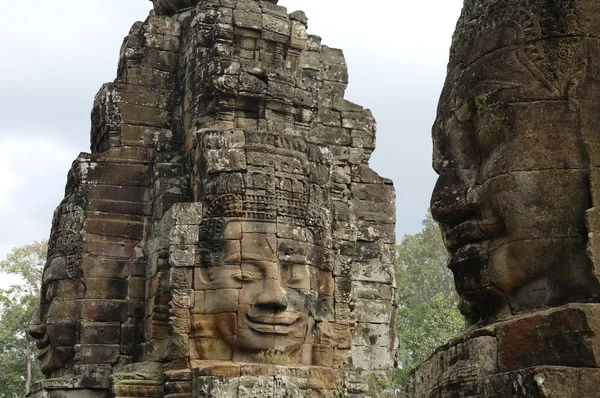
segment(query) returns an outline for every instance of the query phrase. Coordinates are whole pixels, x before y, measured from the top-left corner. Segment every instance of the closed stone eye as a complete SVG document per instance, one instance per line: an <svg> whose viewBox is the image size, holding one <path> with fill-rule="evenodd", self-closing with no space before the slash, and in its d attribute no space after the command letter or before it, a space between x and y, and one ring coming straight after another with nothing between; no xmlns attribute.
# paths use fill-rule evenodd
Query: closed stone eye
<svg viewBox="0 0 600 398"><path fill-rule="evenodd" d="M307 278L305 276L299 275L300 276L295 276L287 280L286 283L288 285L297 285L301 284L306 281Z"/></svg>
<svg viewBox="0 0 600 398"><path fill-rule="evenodd" d="M243 272L239 272L231 274L231 276L235 279L239 281L246 282L252 282L257 280L253 273L241 271Z"/></svg>

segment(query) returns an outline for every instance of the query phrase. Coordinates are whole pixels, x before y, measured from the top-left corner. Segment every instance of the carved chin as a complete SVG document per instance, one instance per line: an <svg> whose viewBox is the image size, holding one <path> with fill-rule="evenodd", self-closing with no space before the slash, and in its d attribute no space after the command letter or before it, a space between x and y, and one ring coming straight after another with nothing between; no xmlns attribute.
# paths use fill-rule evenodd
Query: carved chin
<svg viewBox="0 0 600 398"><path fill-rule="evenodd" d="M61 369L63 365L54 349L51 345L49 345L39 350L40 352L37 357L40 362L41 370L45 376L50 377L54 371Z"/></svg>

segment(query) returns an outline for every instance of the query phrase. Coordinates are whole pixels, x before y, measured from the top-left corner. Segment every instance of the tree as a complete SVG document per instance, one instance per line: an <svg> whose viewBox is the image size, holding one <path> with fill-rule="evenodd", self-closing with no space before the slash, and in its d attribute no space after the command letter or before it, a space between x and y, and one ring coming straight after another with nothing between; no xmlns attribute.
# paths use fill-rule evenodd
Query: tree
<svg viewBox="0 0 600 398"><path fill-rule="evenodd" d="M0 263L0 273L8 274L18 277L20 283L0 290L0 397L22 398L30 391L31 381L42 377L38 362L35 358L36 349L35 342L27 333L31 321L38 308L40 288L47 249L47 241L41 241L13 249Z"/></svg>
<svg viewBox="0 0 600 398"><path fill-rule="evenodd" d="M459 298L455 290L452 272L445 266L448 255L443 243L439 228L429 212L423 223L423 230L413 235L406 235L397 247L396 272L398 291L398 330L400 345L398 355L399 367L398 380L401 384L406 381L410 371L429 356L435 348L445 343L464 329L465 321L458 309Z"/></svg>

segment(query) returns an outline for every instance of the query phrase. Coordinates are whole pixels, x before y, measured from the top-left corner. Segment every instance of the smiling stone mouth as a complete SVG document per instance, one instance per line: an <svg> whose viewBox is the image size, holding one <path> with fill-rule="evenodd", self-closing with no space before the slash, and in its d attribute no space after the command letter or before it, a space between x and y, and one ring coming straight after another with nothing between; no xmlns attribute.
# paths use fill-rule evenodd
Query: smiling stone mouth
<svg viewBox="0 0 600 398"><path fill-rule="evenodd" d="M248 326L254 330L261 333L284 334L290 334L295 328L299 317L300 316L288 313L276 315L251 315L247 314Z"/></svg>
<svg viewBox="0 0 600 398"><path fill-rule="evenodd" d="M50 342L47 335L44 336L44 337L36 341L36 346L38 350L42 350L46 348L50 345Z"/></svg>
<svg viewBox="0 0 600 398"><path fill-rule="evenodd" d="M41 345L38 342L37 346L38 350L39 350L37 355L36 358L41 361L43 361L44 358L48 353L50 349L50 344L48 343Z"/></svg>
<svg viewBox="0 0 600 398"><path fill-rule="evenodd" d="M460 266L464 266L469 263L471 266L485 262L488 258L487 252L489 245L489 241L481 241L483 242L469 243L464 245L452 251L449 258L447 265L449 269L453 270Z"/></svg>
<svg viewBox="0 0 600 398"><path fill-rule="evenodd" d="M491 239L496 236L504 230L504 224L499 218L492 218L484 220L470 220L450 228L443 233L445 245L450 250L454 252L458 251L464 247L474 243L480 242Z"/></svg>

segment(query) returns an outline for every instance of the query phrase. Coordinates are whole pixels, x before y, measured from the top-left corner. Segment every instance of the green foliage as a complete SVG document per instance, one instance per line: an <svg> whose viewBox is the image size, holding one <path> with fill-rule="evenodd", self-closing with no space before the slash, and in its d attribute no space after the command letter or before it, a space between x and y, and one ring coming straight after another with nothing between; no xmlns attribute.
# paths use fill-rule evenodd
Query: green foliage
<svg viewBox="0 0 600 398"><path fill-rule="evenodd" d="M35 343L27 334L27 330L39 304L39 295L43 269L47 250L47 242L43 241L15 248L0 263L0 273L13 275L18 277L20 282L5 289L0 289L0 397L20 398L25 396L29 380L42 378L38 363L35 359L36 350Z"/></svg>
<svg viewBox="0 0 600 398"><path fill-rule="evenodd" d="M397 247L396 272L399 308L398 319L398 330L400 345L398 355L399 365L398 380L401 384L405 382L411 370L430 355L435 348L445 343L464 329L465 321L458 309L458 296L455 291L452 273L446 268L447 255L438 226L429 213L423 223L423 230L413 235L406 235Z"/></svg>
<svg viewBox="0 0 600 398"><path fill-rule="evenodd" d="M393 384L393 382L389 380L385 379L377 379L376 382L376 386L382 388L387 388L392 386Z"/></svg>
<svg viewBox="0 0 600 398"><path fill-rule="evenodd" d="M261 363L277 365L286 365L290 363L290 358L288 354L282 351L278 350L274 348L269 349L264 351L259 352L256 356L257 361Z"/></svg>

